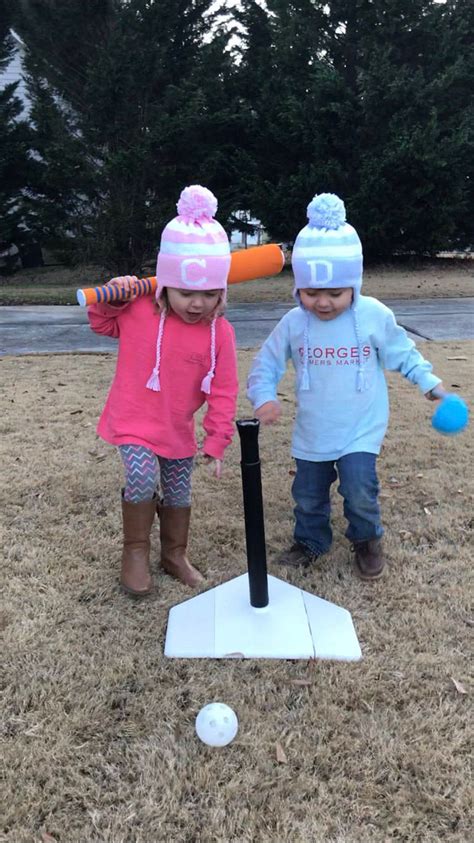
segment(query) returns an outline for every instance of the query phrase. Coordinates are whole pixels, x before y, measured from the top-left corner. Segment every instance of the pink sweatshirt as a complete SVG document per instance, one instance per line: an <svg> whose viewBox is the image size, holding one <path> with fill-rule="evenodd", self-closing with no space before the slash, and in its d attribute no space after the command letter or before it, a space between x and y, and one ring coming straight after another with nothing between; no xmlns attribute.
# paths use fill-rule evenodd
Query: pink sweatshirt
<svg viewBox="0 0 474 843"><path fill-rule="evenodd" d="M233 328L224 317L218 318L216 324L216 366L209 396L201 391L201 381L210 369L211 331L209 322L187 324L171 311L167 316L162 339L160 372L161 392L155 392L145 387L155 364L157 334L160 316L152 298L146 295L120 307L99 303L88 308L89 325L97 333L120 339L114 380L97 427L97 433L106 441L114 445L139 444L164 457L177 459L193 456L197 451L193 415L207 401L208 407L202 423L206 434L202 451L215 458L221 459L235 432L234 424L238 387L235 336Z"/></svg>

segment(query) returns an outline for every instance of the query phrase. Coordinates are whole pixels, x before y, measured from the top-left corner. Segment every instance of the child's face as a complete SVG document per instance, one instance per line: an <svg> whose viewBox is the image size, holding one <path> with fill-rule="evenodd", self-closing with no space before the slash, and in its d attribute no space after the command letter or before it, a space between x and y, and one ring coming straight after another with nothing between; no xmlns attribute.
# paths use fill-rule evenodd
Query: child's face
<svg viewBox="0 0 474 843"><path fill-rule="evenodd" d="M350 286L349 288L335 288L331 289L317 288L305 288L299 290L301 301L304 308L315 314L318 318L324 321L329 321L336 318L351 306L353 298L353 290Z"/></svg>
<svg viewBox="0 0 474 843"><path fill-rule="evenodd" d="M186 323L193 324L210 317L216 309L219 303L222 294L222 290L194 291L168 287L167 292L168 300L170 308Z"/></svg>

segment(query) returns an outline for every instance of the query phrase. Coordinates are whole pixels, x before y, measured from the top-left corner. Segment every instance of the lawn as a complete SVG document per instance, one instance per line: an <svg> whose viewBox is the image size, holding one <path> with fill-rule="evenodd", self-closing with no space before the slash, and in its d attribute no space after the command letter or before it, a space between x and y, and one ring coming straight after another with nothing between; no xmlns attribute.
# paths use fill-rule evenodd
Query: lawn
<svg viewBox="0 0 474 843"><path fill-rule="evenodd" d="M367 269L364 274L363 293L383 299L414 299L434 297L461 297L474 295L474 261L440 259L406 265L385 265ZM0 305L41 305L54 304L59 305L76 304L75 290L80 287L95 286L108 280L97 268L88 266L69 269L63 267L45 268L20 272L6 278L0 278ZM293 284L293 274L287 269L277 276L229 286L228 299L230 303L274 301L291 301Z"/></svg>
<svg viewBox="0 0 474 843"><path fill-rule="evenodd" d="M293 572L291 582L350 609L362 645L363 661L353 664L304 661L167 661L162 654L169 607L191 596L186 588L157 571L155 595L137 603L119 593L117 578L121 539L120 504L121 465L115 450L95 438L95 424L113 373L116 358L112 355L53 355L0 359L3 386L1 510L5 530L4 597L2 614L4 681L2 700L4 803L0 839L14 843L139 843L214 841L245 843L368 843L470 840L471 777L469 747L469 654L474 618L469 614L473 516L472 435L443 438L429 426L433 406L399 376L388 375L393 418L379 464L389 567L377 583L362 584L351 570L339 496L334 492L334 548L309 573ZM202 466L195 470L191 555L204 571L208 588L246 570L238 442L229 449L221 482L213 481ZM280 576L271 559L291 539L291 460L288 454L293 404L293 374L287 373L280 389L284 412L281 424L260 434L269 570ZM422 344L447 387L474 401L471 363L474 342ZM225 701L236 710L241 725L237 738L227 749L209 749L193 735L197 710L213 699ZM242 385L253 353L238 353ZM250 408L242 395L238 415L247 416ZM152 540L157 554L158 525Z"/></svg>

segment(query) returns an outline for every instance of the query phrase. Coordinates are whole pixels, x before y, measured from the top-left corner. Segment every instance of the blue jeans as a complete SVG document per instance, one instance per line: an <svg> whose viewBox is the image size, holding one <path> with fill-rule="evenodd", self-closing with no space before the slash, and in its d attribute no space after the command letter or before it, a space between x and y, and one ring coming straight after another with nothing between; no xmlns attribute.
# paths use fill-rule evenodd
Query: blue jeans
<svg viewBox="0 0 474 843"><path fill-rule="evenodd" d="M344 498L344 515L349 523L345 535L352 542L371 540L383 536L378 499L379 486L376 471L376 455L371 453L359 452L346 455L335 461L314 462L296 459L296 474L292 487L292 494L296 504L294 511L296 521L293 539L314 553L323 554L329 550L332 540L332 531L330 523L330 487L339 475L338 493Z"/></svg>

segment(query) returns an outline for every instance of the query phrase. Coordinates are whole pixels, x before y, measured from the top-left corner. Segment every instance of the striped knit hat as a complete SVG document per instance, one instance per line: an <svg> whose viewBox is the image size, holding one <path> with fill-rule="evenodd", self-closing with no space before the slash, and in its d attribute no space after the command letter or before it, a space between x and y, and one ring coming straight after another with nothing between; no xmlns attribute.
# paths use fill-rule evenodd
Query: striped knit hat
<svg viewBox="0 0 474 843"><path fill-rule="evenodd" d="M167 224L163 230L157 261L156 276L157 280L156 297L158 302L164 288L169 287L186 290L201 291L222 289L222 303L226 300L227 279L231 262L229 241L224 229L213 217L217 210L217 200L210 190L199 185L192 185L184 189L177 204L178 215ZM162 310L158 332L155 367L146 386L155 391L160 391L160 382L159 375L162 339L166 316L166 312ZM209 394L215 369L215 347L216 317L211 321L211 368L201 384L201 390Z"/></svg>
<svg viewBox="0 0 474 843"><path fill-rule="evenodd" d="M299 305L302 306L299 290L311 288L324 289L352 287L354 293L352 307L359 353L359 360L357 382L357 390L362 391L365 387L363 360L357 311L357 307L362 283L363 261L361 242L355 229L346 222L346 212L344 203L336 194L325 193L314 196L307 208L308 224L298 233L292 253L292 265L295 281L294 296ZM310 313L307 312L304 341L305 354L300 389L309 390L308 359L308 340Z"/></svg>
<svg viewBox="0 0 474 843"><path fill-rule="evenodd" d="M339 288L352 287L354 291L354 302L358 297L362 283L362 249L360 240L354 228L346 222L346 214L344 202L334 194L326 193L315 196L307 207L308 224L299 232L294 245L292 256L292 264L295 280L295 292L301 288Z"/></svg>

